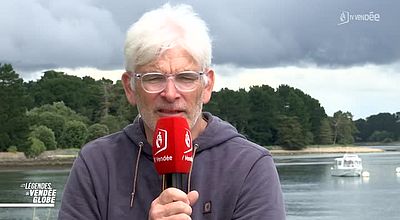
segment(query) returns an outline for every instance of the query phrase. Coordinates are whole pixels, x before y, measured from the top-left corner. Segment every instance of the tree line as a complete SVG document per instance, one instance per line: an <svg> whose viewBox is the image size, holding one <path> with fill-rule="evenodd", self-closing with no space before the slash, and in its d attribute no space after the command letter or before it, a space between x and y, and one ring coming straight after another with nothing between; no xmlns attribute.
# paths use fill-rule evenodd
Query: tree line
<svg viewBox="0 0 400 220"><path fill-rule="evenodd" d="M45 72L41 78L35 81L24 82L22 78L16 73L11 64L0 64L0 151L21 151L30 156L35 156L44 150L61 148L80 147L85 143L94 139L117 131L132 122L138 111L128 103L120 80L115 83L106 79L96 80L87 76L82 78L51 70ZM273 145L279 145L286 149L301 149L308 145L315 144L351 144L358 141L380 141L389 142L399 140L400 133L399 112L395 114L383 113L354 121L351 112L336 111L333 116L328 116L319 101L306 94L300 90L286 85L281 85L276 89L266 85L250 87L248 91L241 89L236 91L225 88L213 93L210 103L204 106L204 111L209 111L232 124L243 134L248 138L264 146Z"/></svg>

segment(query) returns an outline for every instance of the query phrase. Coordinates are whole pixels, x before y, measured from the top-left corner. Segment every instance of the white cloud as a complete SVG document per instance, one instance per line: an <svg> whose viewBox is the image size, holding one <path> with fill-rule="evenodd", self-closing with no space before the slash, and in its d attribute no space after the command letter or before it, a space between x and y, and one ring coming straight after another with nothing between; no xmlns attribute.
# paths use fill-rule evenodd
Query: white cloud
<svg viewBox="0 0 400 220"><path fill-rule="evenodd" d="M72 69L68 68L63 68L55 69L55 71L63 72L70 75L74 75L80 77L89 76L96 80L99 80L103 78L112 80L114 83L118 80L121 80L121 76L126 71L122 69L112 70L102 70L90 67L83 67L79 68Z"/></svg>

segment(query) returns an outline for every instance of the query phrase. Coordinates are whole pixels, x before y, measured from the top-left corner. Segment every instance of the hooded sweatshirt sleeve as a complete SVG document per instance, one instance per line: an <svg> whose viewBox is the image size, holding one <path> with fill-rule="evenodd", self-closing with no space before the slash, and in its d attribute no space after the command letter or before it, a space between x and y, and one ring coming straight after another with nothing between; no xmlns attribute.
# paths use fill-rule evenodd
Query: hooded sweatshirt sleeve
<svg viewBox="0 0 400 220"><path fill-rule="evenodd" d="M98 204L95 193L93 181L88 168L81 153L80 154L75 161L64 189L63 196L59 213L58 219L66 219L70 220L75 219L83 219L87 220L96 219L100 219L100 213L98 208Z"/></svg>
<svg viewBox="0 0 400 220"><path fill-rule="evenodd" d="M234 213L233 219L238 219L242 220L247 219L267 219L280 220L285 219L284 201L283 201L281 188L277 172L271 156L266 155L259 158L254 164L244 181Z"/></svg>

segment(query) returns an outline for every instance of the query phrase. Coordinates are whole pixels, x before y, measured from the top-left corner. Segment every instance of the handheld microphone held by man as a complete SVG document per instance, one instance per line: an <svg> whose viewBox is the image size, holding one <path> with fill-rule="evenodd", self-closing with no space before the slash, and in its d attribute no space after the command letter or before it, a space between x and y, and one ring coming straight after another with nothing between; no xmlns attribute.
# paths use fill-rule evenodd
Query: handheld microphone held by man
<svg viewBox="0 0 400 220"><path fill-rule="evenodd" d="M163 176L163 183L162 188L163 190L169 187L174 187L187 192L187 186L184 185L186 181L187 175L190 171L193 160L192 155L193 151L191 133L186 119L182 117L163 117L158 120L156 126L153 138L153 145L152 147L154 164L158 173Z"/></svg>

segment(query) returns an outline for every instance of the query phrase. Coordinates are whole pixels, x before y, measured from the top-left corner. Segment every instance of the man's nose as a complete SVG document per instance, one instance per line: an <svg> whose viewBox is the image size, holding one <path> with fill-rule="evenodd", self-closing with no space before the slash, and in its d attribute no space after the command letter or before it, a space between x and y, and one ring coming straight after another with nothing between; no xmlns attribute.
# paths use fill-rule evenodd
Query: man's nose
<svg viewBox="0 0 400 220"><path fill-rule="evenodd" d="M175 85L173 78L167 78L166 86L164 90L162 91L161 96L165 97L166 100L170 102L172 102L176 99L179 98L180 94Z"/></svg>

